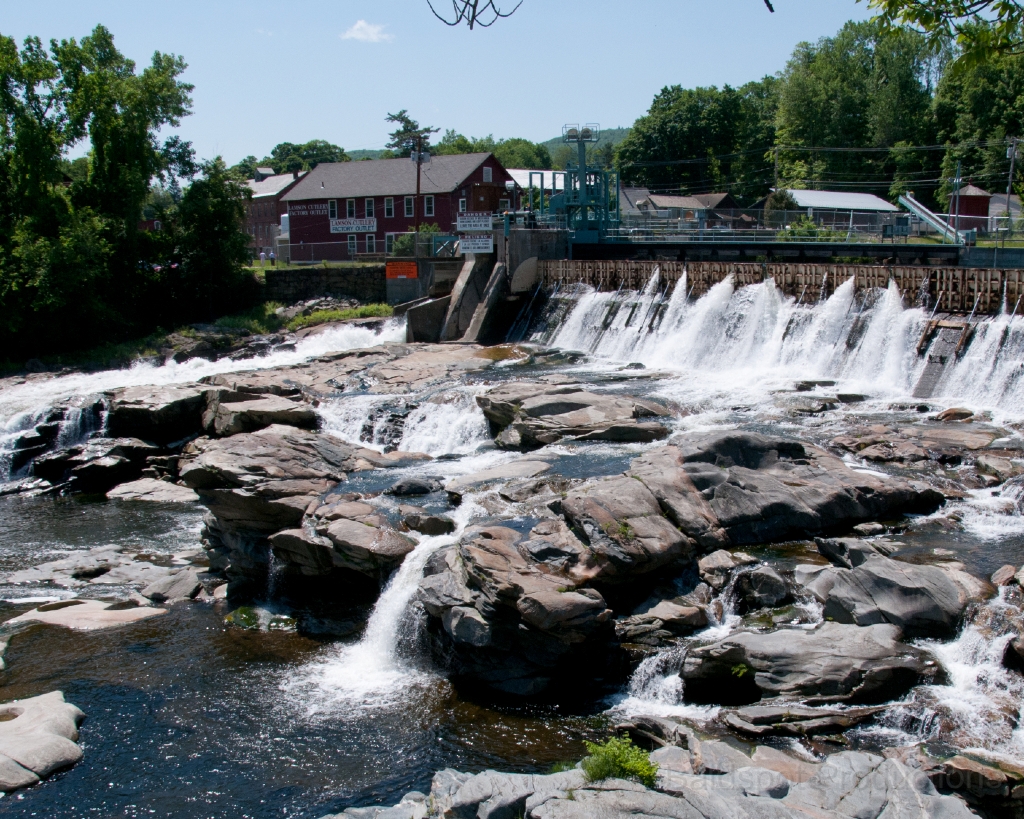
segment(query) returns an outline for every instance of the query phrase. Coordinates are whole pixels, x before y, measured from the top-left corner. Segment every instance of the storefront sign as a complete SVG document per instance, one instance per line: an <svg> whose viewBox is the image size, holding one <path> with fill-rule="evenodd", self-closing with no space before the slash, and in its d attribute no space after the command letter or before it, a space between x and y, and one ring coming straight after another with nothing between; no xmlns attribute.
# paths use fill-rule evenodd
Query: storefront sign
<svg viewBox="0 0 1024 819"><path fill-rule="evenodd" d="M477 235L468 235L460 237L460 249L462 254L471 253L493 253L493 236L490 234Z"/></svg>
<svg viewBox="0 0 1024 819"><path fill-rule="evenodd" d="M457 214L457 230L460 232L467 232L490 231L492 226L492 215L487 212L461 212Z"/></svg>
<svg viewBox="0 0 1024 819"><path fill-rule="evenodd" d="M369 233L376 232L377 228L376 219L372 218L357 219L353 218L348 218L344 219L334 219L330 220L330 233Z"/></svg>
<svg viewBox="0 0 1024 819"><path fill-rule="evenodd" d="M414 261L388 261L386 264L386 279L418 279L418 264Z"/></svg>

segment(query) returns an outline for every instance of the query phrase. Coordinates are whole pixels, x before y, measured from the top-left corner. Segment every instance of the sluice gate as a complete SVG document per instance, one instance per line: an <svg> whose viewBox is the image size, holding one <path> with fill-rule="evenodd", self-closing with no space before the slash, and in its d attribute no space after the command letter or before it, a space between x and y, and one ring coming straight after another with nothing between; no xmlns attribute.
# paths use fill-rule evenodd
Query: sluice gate
<svg viewBox="0 0 1024 819"><path fill-rule="evenodd" d="M657 269L661 284L672 289L685 272L690 297L699 298L713 286L731 275L736 286L752 285L772 278L785 294L799 299L801 303L816 302L832 296L836 288L852 278L858 291L889 287L890 281L895 282L907 305L921 305L942 313L996 314L1002 310L1024 312L1024 269L861 265L610 260L539 260L538 279L546 287L563 289L582 283L601 291L642 290Z"/></svg>

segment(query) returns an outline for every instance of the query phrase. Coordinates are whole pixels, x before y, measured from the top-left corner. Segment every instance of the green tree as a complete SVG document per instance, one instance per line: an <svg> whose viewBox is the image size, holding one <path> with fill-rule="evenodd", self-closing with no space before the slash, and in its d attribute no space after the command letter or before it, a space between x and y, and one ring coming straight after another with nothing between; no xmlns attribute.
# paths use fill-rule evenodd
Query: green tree
<svg viewBox="0 0 1024 819"><path fill-rule="evenodd" d="M878 11L877 21L890 31L909 26L926 36L928 47L939 53L951 43L956 47L958 67L969 67L983 65L998 56L1023 53L1024 49L1024 4L1013 0L868 0L870 6Z"/></svg>
<svg viewBox="0 0 1024 819"><path fill-rule="evenodd" d="M551 167L551 158L546 147L521 138L513 138L500 141L493 149L494 155L503 166L507 168L546 169Z"/></svg>
<svg viewBox="0 0 1024 819"><path fill-rule="evenodd" d="M395 131L389 134L389 140L385 147L395 152L399 156L408 156L412 150L428 151L430 147L430 136L440 129L427 126L421 127L418 122L410 118L406 109L402 109L396 114L388 114L385 120L398 126Z"/></svg>
<svg viewBox="0 0 1024 819"><path fill-rule="evenodd" d="M279 144L273 148L267 162L272 167L276 173L287 173L311 170L321 163L345 162L350 159L343 148L323 140L312 140L306 143L296 144L287 142Z"/></svg>

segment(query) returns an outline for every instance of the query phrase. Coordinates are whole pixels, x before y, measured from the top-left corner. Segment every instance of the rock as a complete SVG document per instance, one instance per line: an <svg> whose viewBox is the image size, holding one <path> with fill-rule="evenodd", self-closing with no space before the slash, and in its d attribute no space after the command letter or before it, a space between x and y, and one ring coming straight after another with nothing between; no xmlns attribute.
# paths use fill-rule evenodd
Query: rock
<svg viewBox="0 0 1024 819"><path fill-rule="evenodd" d="M790 703L782 703L777 705L752 705L724 712L722 719L730 728L750 736L784 736L801 737L819 734L831 734L840 733L871 718L885 709L881 706L837 709L812 708Z"/></svg>
<svg viewBox="0 0 1024 819"><path fill-rule="evenodd" d="M54 484L70 481L72 490L84 492L104 492L117 484L137 477L143 468L147 456L157 452L156 447L141 440L133 438L93 438L85 443L38 457L33 463L33 474Z"/></svg>
<svg viewBox="0 0 1024 819"><path fill-rule="evenodd" d="M55 691L35 697L11 701L0 705L0 782L0 790L7 792L32 785L56 771L73 765L82 759L83 753L76 743L78 739L78 728L86 715L73 705L65 702L62 692Z"/></svg>
<svg viewBox="0 0 1024 819"><path fill-rule="evenodd" d="M839 459L819 449L788 440L741 432L697 433L681 437L677 445L661 447L633 461L628 474L644 483L680 530L707 552L727 546L801 538L870 520L883 519L912 511L931 512L945 501L939 492L927 487L853 471Z"/></svg>
<svg viewBox="0 0 1024 819"><path fill-rule="evenodd" d="M147 585L169 574L171 570L165 567L157 566L145 560L137 560L136 555L122 551L118 547L104 546L87 551L75 553L68 557L9 574L5 581L15 584L30 584L51 583L65 587L76 587L88 585L115 584Z"/></svg>
<svg viewBox="0 0 1024 819"><path fill-rule="evenodd" d="M812 630L784 629L769 633L739 632L712 644L691 649L682 667L681 676L685 682L688 702L749 703L764 697L784 696L811 699L817 702L838 701L856 703L870 703L897 698L936 667L922 650L899 643L900 630L889 624L862 627L831 622L826 622Z"/></svg>
<svg viewBox="0 0 1024 819"><path fill-rule="evenodd" d="M227 402L216 399L209 404L203 416L203 426L210 434L218 436L229 436L244 432L252 432L276 424L286 425L311 430L316 429L319 418L310 406L280 396L270 395L253 399Z"/></svg>
<svg viewBox="0 0 1024 819"><path fill-rule="evenodd" d="M853 538L814 538L819 553L837 567L850 569L860 565L872 557L886 557L894 551L885 544L878 542L872 543Z"/></svg>
<svg viewBox="0 0 1024 819"><path fill-rule="evenodd" d="M403 478L386 490L387 494L398 496L411 496L431 494L442 489L442 479L434 477L427 477L423 478Z"/></svg>
<svg viewBox="0 0 1024 819"><path fill-rule="evenodd" d="M975 468L979 474L994 477L1000 484L1024 473L1024 467L1008 458L999 457L985 453L978 456L975 461Z"/></svg>
<svg viewBox="0 0 1024 819"><path fill-rule="evenodd" d="M466 491L486 484L518 478L531 478L544 473L550 469L550 464L539 460L522 459L467 475L452 479L446 483L445 488L449 494L460 495Z"/></svg>
<svg viewBox="0 0 1024 819"><path fill-rule="evenodd" d="M506 774L488 770L471 777L461 784L451 799L451 806L444 814L451 819L502 819L522 814L527 808L527 799L537 794L550 795L564 793L583 786L586 781L583 771L575 770L544 776L521 774Z"/></svg>
<svg viewBox="0 0 1024 819"><path fill-rule="evenodd" d="M688 634L696 630L707 626L708 620L706 612L701 608L694 606L680 605L672 601L664 600L649 608L639 610L628 620L639 622L656 622L658 628L664 627L674 634Z"/></svg>
<svg viewBox="0 0 1024 819"><path fill-rule="evenodd" d="M333 545L331 556L334 566L353 570L374 577L384 577L401 563L405 556L415 548L415 542L386 525L374 525L369 521L340 518L332 521L326 520L316 524L316 532Z"/></svg>
<svg viewBox="0 0 1024 819"><path fill-rule="evenodd" d="M871 537L885 534L887 530L885 526L881 524L873 522L869 522L856 525L852 528L854 532L863 537Z"/></svg>
<svg viewBox="0 0 1024 819"><path fill-rule="evenodd" d="M700 761L697 773L716 774L726 774L750 766L751 761L748 755L729 744L719 740L701 741L698 749L691 749L691 751L698 750Z"/></svg>
<svg viewBox="0 0 1024 819"><path fill-rule="evenodd" d="M691 755L689 751L674 745L669 745L657 749L649 755L651 762L658 765L660 771L671 771L686 774L694 774Z"/></svg>
<svg viewBox="0 0 1024 819"><path fill-rule="evenodd" d="M457 606L447 610L444 614L442 620L445 631L450 635L455 643L461 643L479 647L487 646L491 641L491 630L490 625L476 609L463 606Z"/></svg>
<svg viewBox="0 0 1024 819"><path fill-rule="evenodd" d="M701 558L698 562L698 568L701 579L716 590L720 591L725 588L732 573L736 568L756 564L758 560L742 552L731 553L723 548Z"/></svg>
<svg viewBox="0 0 1024 819"><path fill-rule="evenodd" d="M1016 581L1017 567L1011 564L1006 564L991 575L991 583L995 586L1007 586Z"/></svg>
<svg viewBox="0 0 1024 819"><path fill-rule="evenodd" d="M198 501L199 497L193 490L166 481L149 478L145 478L122 484L107 492L106 497L111 500L138 501L144 501L164 503L189 503Z"/></svg>
<svg viewBox="0 0 1024 819"><path fill-rule="evenodd" d="M445 516L420 514L407 514L402 520L408 528L428 536L437 536L449 534L455 531L456 526L454 521Z"/></svg>
<svg viewBox="0 0 1024 819"><path fill-rule="evenodd" d="M656 402L618 395L600 395L586 391L575 385L541 383L523 381L504 384L477 398L477 402L494 428L499 430L494 441L501 447L519 449L535 449L565 437L576 437L581 440L604 440L620 442L649 442L667 437L669 430L661 423L639 419L671 417L671 411Z"/></svg>
<svg viewBox="0 0 1024 819"><path fill-rule="evenodd" d="M723 785L734 789L749 797L762 797L770 799L781 799L789 793L791 783L783 774L764 766L748 766L734 771L723 776Z"/></svg>
<svg viewBox="0 0 1024 819"><path fill-rule="evenodd" d="M183 599L191 599L197 595L201 587L198 571L190 567L178 571L164 579L144 588L141 593L145 597L158 602L171 601Z"/></svg>
<svg viewBox="0 0 1024 819"><path fill-rule="evenodd" d="M202 432L202 416L205 405L204 391L196 385L130 387L108 393L107 431L113 437L135 437L162 444L174 442Z"/></svg>
<svg viewBox="0 0 1024 819"><path fill-rule="evenodd" d="M694 556L695 544L674 526L663 514L657 499L641 481L623 476L592 480L568 492L561 505L562 513L572 529L585 543L593 557L601 566L600 573L603 580L613 582L617 579L631 579L673 563L689 560Z"/></svg>
<svg viewBox="0 0 1024 819"><path fill-rule="evenodd" d="M6 621L6 625L11 626L18 624L35 622L66 627L80 631L90 631L115 627L136 622L166 613L165 609L149 607L137 607L125 608L106 602L95 600L73 599L46 604Z"/></svg>
<svg viewBox="0 0 1024 819"><path fill-rule="evenodd" d="M943 422L960 421L971 419L974 415L973 411L965 408L950 408L941 412L936 415L936 420Z"/></svg>
<svg viewBox="0 0 1024 819"><path fill-rule="evenodd" d="M971 599L970 591L957 583L942 568L909 564L882 557L873 557L851 570L839 572L824 604L824 617L835 622L869 626L886 622L899 627L907 638L932 637L952 637L956 633L962 613Z"/></svg>
<svg viewBox="0 0 1024 819"><path fill-rule="evenodd" d="M737 580L737 590L748 606L754 608L775 607L780 605L790 598L789 591L783 578L772 568L765 566L759 566L751 571L740 574Z"/></svg>
<svg viewBox="0 0 1024 819"><path fill-rule="evenodd" d="M820 764L806 761L768 746L757 746L751 757L751 761L756 767L774 771L782 775L788 782L799 783L810 780L820 768ZM780 796L785 796L789 789L788 786Z"/></svg>

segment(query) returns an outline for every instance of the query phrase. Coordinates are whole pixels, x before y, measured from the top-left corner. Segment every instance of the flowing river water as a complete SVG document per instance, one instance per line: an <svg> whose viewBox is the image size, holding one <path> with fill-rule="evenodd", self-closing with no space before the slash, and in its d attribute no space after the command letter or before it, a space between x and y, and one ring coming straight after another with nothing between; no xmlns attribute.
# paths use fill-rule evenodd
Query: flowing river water
<svg viewBox="0 0 1024 819"><path fill-rule="evenodd" d="M299 631L248 631L224 625L224 610L205 603L172 607L169 614L122 629L85 633L40 626L18 634L7 650L3 700L59 689L89 716L82 730L83 763L31 789L0 798L0 816L317 817L352 805L393 804L409 789L425 790L437 769L539 771L583 755L583 740L599 737L606 722L631 713L682 715L698 723L714 718L715 707L688 705L678 671L685 645L648 657L622 688L582 693L577 701L528 705L479 701L461 696L421 652L412 598L427 559L496 507L493 492L483 491L449 511L436 496L426 506L452 515L457 527L453 535L422 537L374 600L342 600L327 614L309 613ZM563 292L551 301L528 335L532 348L566 352L542 369L514 356L487 371L399 405L394 396L347 394L318 407L324 433L367 446L425 452L439 460L386 473L359 473L351 491L378 493L401 476L468 474L519 457L496 449L474 397L498 380L560 373L588 383L597 391L652 395L686 409L675 422L676 432L739 427L825 443L853 423L913 422L922 402L910 396L926 362L915 349L930 314L903 301L896 287L859 296L847 282L825 301L798 304L769 283L737 289L727 279L698 300L689 300L684 278L667 296L656 276L642 293ZM928 645L946 672L941 684L919 687L850 739L867 747L940 739L1024 759L1024 677L1001 666L1009 630L992 625L1011 603L999 596L951 642ZM164 560L198 545L201 508L12 495L0 499L0 572L14 571L99 545L127 546ZM0 449L53 405L124 386L178 383L228 371L290 365L332 352L403 340L404 325L393 321L378 332L347 326L301 340L293 350L246 361L202 361L25 380L0 386ZM1006 443L1019 448L1024 421L1024 318L1002 314L982 323L964 354L945 369L927 410L966 405L1008 431ZM907 560L951 554L977 576L986 576L1005 563L1024 564L1024 485L1016 479L996 489L973 489L954 504L956 529L917 518L899 538ZM649 444L562 443L546 446L542 455L561 476L578 478L619 473ZM0 620L74 592L50 587L0 586ZM801 401L836 392L864 394L867 400L819 413L793 413L794 380L834 380L797 396ZM693 640L722 636L741 625L726 588L719 600L717 622ZM65 443L96 433L96 423L67 413ZM779 567L799 562L784 545L749 550ZM804 600L794 616L808 626L821 621L820 606ZM527 528L533 522L526 515L505 524ZM103 595L126 596L129 590L104 587ZM403 419L399 432L387 419L397 411ZM849 457L856 469L883 469Z"/></svg>

